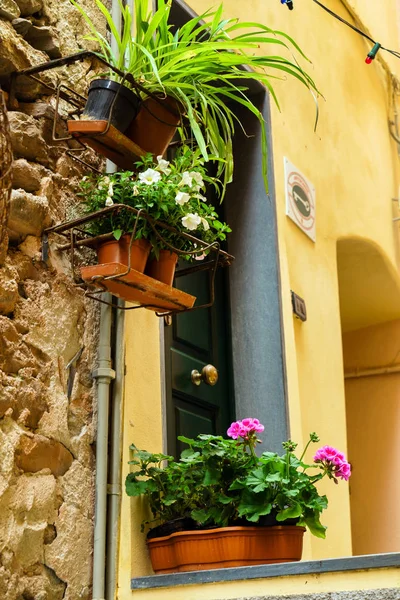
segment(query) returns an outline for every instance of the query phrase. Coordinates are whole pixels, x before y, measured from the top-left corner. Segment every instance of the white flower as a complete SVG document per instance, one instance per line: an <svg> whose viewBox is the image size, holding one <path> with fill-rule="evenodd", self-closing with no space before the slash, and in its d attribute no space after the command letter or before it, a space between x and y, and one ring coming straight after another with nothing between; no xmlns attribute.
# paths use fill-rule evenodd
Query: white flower
<svg viewBox="0 0 400 600"><path fill-rule="evenodd" d="M99 189L103 189L104 188L108 185L110 184L110 178L107 176L106 176L99 182L98 187Z"/></svg>
<svg viewBox="0 0 400 600"><path fill-rule="evenodd" d="M88 178L88 176L84 176L82 179L82 181L86 181Z"/></svg>
<svg viewBox="0 0 400 600"><path fill-rule="evenodd" d="M208 222L205 218L201 217L201 222L203 226L204 230L204 231L208 231L210 228L210 226Z"/></svg>
<svg viewBox="0 0 400 600"><path fill-rule="evenodd" d="M108 188L108 196L111 197L113 196L113 185L111 181Z"/></svg>
<svg viewBox="0 0 400 600"><path fill-rule="evenodd" d="M141 181L147 185L151 185L161 180L161 174L157 171L153 169L150 168L145 171L139 174L139 180Z"/></svg>
<svg viewBox="0 0 400 600"><path fill-rule="evenodd" d="M193 180L188 171L184 171L186 172L183 172L181 181L178 186L187 185L190 187L192 186L192 182Z"/></svg>
<svg viewBox="0 0 400 600"><path fill-rule="evenodd" d="M194 194L193 197L201 200L204 202L208 201L207 200L206 197L198 193L196 194Z"/></svg>
<svg viewBox="0 0 400 600"><path fill-rule="evenodd" d="M204 184L203 178L201 174L195 171L191 171L190 173L189 171L189 176L196 182L198 186L202 187Z"/></svg>
<svg viewBox="0 0 400 600"><path fill-rule="evenodd" d="M135 185L134 184L133 191L133 195L135 196L139 195L140 192L139 191L138 187Z"/></svg>
<svg viewBox="0 0 400 600"><path fill-rule="evenodd" d="M181 219L182 223L183 226L189 230L193 231L197 229L201 222L201 217L196 213L188 213L186 216Z"/></svg>
<svg viewBox="0 0 400 600"><path fill-rule="evenodd" d="M111 196L108 196L105 203L105 206L110 207L108 206L113 206L114 204L113 200L112 200Z"/></svg>
<svg viewBox="0 0 400 600"><path fill-rule="evenodd" d="M190 196L188 193L182 192L177 192L175 199L176 204L182 206L188 202L190 198Z"/></svg>
<svg viewBox="0 0 400 600"><path fill-rule="evenodd" d="M158 168L157 166L158 171L160 171L165 174L168 175L171 173L171 169L167 167L170 163L166 160L162 158L162 155L158 155L160 156L157 156Z"/></svg>

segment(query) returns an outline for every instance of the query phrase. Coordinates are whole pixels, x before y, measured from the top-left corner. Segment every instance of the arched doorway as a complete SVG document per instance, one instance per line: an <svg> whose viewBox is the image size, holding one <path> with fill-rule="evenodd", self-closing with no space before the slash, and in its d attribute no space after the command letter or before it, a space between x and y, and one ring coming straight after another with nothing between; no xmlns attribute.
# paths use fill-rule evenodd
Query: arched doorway
<svg viewBox="0 0 400 600"><path fill-rule="evenodd" d="M338 240L337 249L337 259L343 346L348 448L349 459L352 464L353 472L350 482L350 495L353 555L395 552L400 550L400 479L398 475L400 471L400 283L397 273L379 248L369 241L358 238Z"/></svg>

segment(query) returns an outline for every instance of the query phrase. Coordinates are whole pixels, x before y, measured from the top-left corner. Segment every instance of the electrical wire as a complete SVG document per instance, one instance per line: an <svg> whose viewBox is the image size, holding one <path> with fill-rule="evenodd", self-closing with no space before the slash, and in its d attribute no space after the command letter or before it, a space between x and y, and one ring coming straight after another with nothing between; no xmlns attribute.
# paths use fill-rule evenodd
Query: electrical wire
<svg viewBox="0 0 400 600"><path fill-rule="evenodd" d="M373 44L373 48L369 54L368 54L366 62L370 63L374 59L376 55L379 50L385 51L400 59L400 52L393 50L387 48L381 45L363 31L346 20L342 17L337 14L322 3L318 0L313 0L314 3L324 10L333 17L369 41ZM281 4L287 4L291 11L293 8L293 0L281 0Z"/></svg>

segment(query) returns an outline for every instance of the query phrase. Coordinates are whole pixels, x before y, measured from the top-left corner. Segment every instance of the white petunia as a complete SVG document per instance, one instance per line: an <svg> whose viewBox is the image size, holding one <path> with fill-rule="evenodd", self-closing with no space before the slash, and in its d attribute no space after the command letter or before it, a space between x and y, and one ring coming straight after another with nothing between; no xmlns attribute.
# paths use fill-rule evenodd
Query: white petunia
<svg viewBox="0 0 400 600"><path fill-rule="evenodd" d="M147 185L151 185L161 180L161 174L157 171L153 169L150 168L145 171L139 174L139 180Z"/></svg>
<svg viewBox="0 0 400 600"><path fill-rule="evenodd" d="M99 189L103 189L104 188L110 184L110 179L108 176L104 176L100 182L99 181L98 187Z"/></svg>
<svg viewBox="0 0 400 600"><path fill-rule="evenodd" d="M182 223L183 226L189 230L193 231L197 229L201 222L201 217L196 213L190 213L181 219Z"/></svg>
<svg viewBox="0 0 400 600"><path fill-rule="evenodd" d="M188 171L186 171L182 173L182 178L180 184L179 182L179 186L186 185L187 185L190 187L192 186L192 182L193 180Z"/></svg>
<svg viewBox="0 0 400 600"><path fill-rule="evenodd" d="M108 206L113 206L114 204L113 200L112 200L111 196L108 196L105 203L105 206L110 207Z"/></svg>
<svg viewBox="0 0 400 600"><path fill-rule="evenodd" d="M158 155L160 156L157 156L157 160L158 164L157 169L163 173L167 175L169 175L171 173L171 169L167 167L170 163L166 160L162 158L162 155Z"/></svg>
<svg viewBox="0 0 400 600"><path fill-rule="evenodd" d="M194 194L193 197L201 200L204 202L207 202L207 198L204 196L198 193L196 194Z"/></svg>
<svg viewBox="0 0 400 600"><path fill-rule="evenodd" d="M188 202L190 198L190 196L188 193L182 192L177 192L175 199L176 204L182 206Z"/></svg>
<svg viewBox="0 0 400 600"><path fill-rule="evenodd" d="M139 195L140 192L139 191L138 187L135 185L134 184L133 191L133 195L135 196Z"/></svg>
<svg viewBox="0 0 400 600"><path fill-rule="evenodd" d="M205 218L201 217L201 222L205 231L208 231L210 228L210 226L208 222Z"/></svg>
<svg viewBox="0 0 400 600"><path fill-rule="evenodd" d="M190 173L189 171L189 176L195 181L198 186L202 187L204 184L203 178L201 174L195 171L191 171Z"/></svg>
<svg viewBox="0 0 400 600"><path fill-rule="evenodd" d="M114 192L113 191L113 185L111 181L108 188L108 196L111 197L112 197Z"/></svg>

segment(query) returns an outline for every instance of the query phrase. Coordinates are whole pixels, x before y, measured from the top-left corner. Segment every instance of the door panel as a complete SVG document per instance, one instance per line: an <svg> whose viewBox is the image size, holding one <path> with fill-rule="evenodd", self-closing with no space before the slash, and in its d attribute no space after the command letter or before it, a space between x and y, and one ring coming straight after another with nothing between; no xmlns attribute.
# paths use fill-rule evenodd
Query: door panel
<svg viewBox="0 0 400 600"><path fill-rule="evenodd" d="M210 351L213 347L212 330L212 322L211 315L209 310L196 311L196 318L193 318L192 313L184 313L173 321L174 333L174 339L177 344L181 344L190 352L189 348L191 348L192 352L204 357L205 360L212 361L212 356L210 356ZM196 273L177 279L175 283L181 290L197 297L196 305L205 304L208 302L208 292L209 272Z"/></svg>
<svg viewBox="0 0 400 600"><path fill-rule="evenodd" d="M228 331L227 315L229 314L226 290L226 273L220 268L216 274L215 289L215 301L213 307L203 309L174 316L172 326L165 326L166 378L168 452L177 457L184 447L176 440L176 436L196 437L199 433L224 434L231 421L231 408L233 404L231 396L231 352ZM196 306L209 301L209 272L199 272L186 276L176 278L174 286L197 296ZM191 380L191 372L195 369L201 372L206 364L213 364L218 371L219 379L215 386L209 386L203 382L197 387Z"/></svg>

